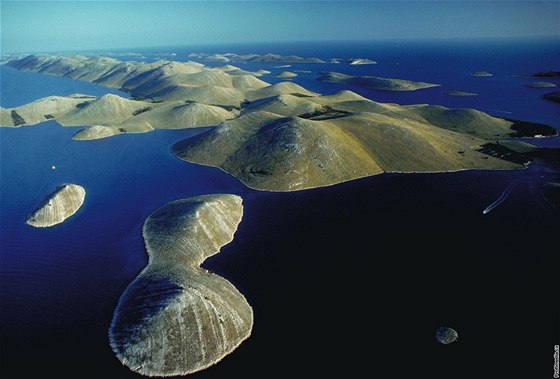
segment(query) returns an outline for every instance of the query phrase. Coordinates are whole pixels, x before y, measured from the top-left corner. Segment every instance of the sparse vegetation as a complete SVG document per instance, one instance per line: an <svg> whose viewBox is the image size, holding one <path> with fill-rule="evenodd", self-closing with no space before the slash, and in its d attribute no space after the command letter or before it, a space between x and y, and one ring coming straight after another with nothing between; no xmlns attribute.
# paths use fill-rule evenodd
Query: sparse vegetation
<svg viewBox="0 0 560 379"><path fill-rule="evenodd" d="M140 109L139 109L133 112L132 115L135 116L140 114L151 110L153 108L149 107L145 107Z"/></svg>
<svg viewBox="0 0 560 379"><path fill-rule="evenodd" d="M554 148L543 148L535 147L527 149L527 148L523 151L516 151L498 141L495 143L488 143L483 145L479 150L481 153L504 160L516 163L525 164L529 162L535 162L547 165L547 166L560 167L560 149Z"/></svg>
<svg viewBox="0 0 560 379"><path fill-rule="evenodd" d="M340 117L349 114L349 112L335 109L329 106L324 106L323 108L315 111L316 112L307 113L299 115L300 118L309 119L320 117L323 118L329 118Z"/></svg>
<svg viewBox="0 0 560 379"><path fill-rule="evenodd" d="M542 124L535 123L523 121L512 119L506 119L511 122L512 122L511 129L515 131L515 133L512 133L512 136L517 137L532 137L537 135L546 136L550 136L557 135L557 131L549 126Z"/></svg>
<svg viewBox="0 0 560 379"><path fill-rule="evenodd" d="M241 110L242 108L237 106L231 105L226 105L212 104L212 106L220 107L230 112L234 110Z"/></svg>
<svg viewBox="0 0 560 379"><path fill-rule="evenodd" d="M11 115L14 125L14 126L18 126L25 125L26 123L26 121L14 110L11 111Z"/></svg>
<svg viewBox="0 0 560 379"><path fill-rule="evenodd" d="M244 172L251 175L260 176L267 176L272 174L268 171L264 170L259 170L252 168L247 168L249 169L245 169Z"/></svg>

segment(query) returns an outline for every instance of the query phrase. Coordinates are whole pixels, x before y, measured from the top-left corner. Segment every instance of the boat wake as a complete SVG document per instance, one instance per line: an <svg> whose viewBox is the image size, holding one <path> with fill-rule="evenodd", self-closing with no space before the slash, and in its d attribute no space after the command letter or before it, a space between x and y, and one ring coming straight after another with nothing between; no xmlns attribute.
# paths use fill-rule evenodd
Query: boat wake
<svg viewBox="0 0 560 379"><path fill-rule="evenodd" d="M510 183L498 198L498 199L485 208L482 213L486 214L490 212L506 200L513 189L522 181L529 179L530 178L519 178Z"/></svg>
<svg viewBox="0 0 560 379"><path fill-rule="evenodd" d="M483 214L487 214L506 201L513 189L523 182L527 182L531 185L528 186L532 197L539 205L549 212L553 210L556 211L554 213L559 212L550 201L546 197L543 192L543 188L548 185L552 185L557 184L559 178L555 176L549 176L539 175L537 176L532 176L520 178L513 181L507 186L499 197L482 211Z"/></svg>

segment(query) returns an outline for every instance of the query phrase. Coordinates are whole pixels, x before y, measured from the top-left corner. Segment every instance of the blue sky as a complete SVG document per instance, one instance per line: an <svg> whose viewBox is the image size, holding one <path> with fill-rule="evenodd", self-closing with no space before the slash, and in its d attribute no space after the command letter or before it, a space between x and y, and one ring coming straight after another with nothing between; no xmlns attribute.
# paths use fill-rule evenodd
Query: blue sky
<svg viewBox="0 0 560 379"><path fill-rule="evenodd" d="M1 1L1 52L39 52L213 44L248 42L314 41L319 40L361 40L419 38L471 38L529 36L560 36L560 1L315 1L134 1Z"/></svg>

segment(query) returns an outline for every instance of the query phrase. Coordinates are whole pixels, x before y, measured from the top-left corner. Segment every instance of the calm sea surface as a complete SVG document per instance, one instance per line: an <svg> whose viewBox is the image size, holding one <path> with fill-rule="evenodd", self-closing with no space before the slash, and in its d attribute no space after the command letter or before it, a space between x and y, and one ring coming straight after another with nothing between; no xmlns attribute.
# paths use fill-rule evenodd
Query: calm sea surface
<svg viewBox="0 0 560 379"><path fill-rule="evenodd" d="M192 377L262 377L300 375L311 376L550 377L553 345L560 340L559 313L554 287L559 216L543 199L541 189L545 183L560 180L558 170L535 165L520 171L475 171L441 174L380 175L326 188L284 194L255 192L221 170L181 162L168 152L175 142L201 131L189 130L122 135L96 141L74 141L70 138L80 127L62 127L53 121L19 129L0 128L0 354L2 370L11 376L135 378L140 377L121 366L108 345L107 330L120 294L148 261L140 232L145 218L154 210L172 200L205 193L236 193L244 198L245 213L234 241L204 265L229 279L244 293L256 311L253 335L221 363ZM560 46L552 41L509 41L503 42L314 44L218 46L141 51L147 61L163 58L185 60L190 52L278 53L327 58L361 57L376 60L378 65L352 66L345 64L294 64L289 68L276 68L274 63L232 63L246 69L267 69L274 73L261 78L272 83L279 81L273 74L285 70L312 70L292 80L319 93L332 93L344 87L314 81L319 71L332 71L442 83L442 87L398 93L351 89L377 101L404 104L427 103L479 109L498 116L544 123L560 129L560 106L539 98L550 89L527 89L525 74L559 68ZM18 71L1 66L1 107L18 106L48 95L123 93L88 83ZM58 185L69 182L86 187L86 204L64 223L44 230L26 226L26 216ZM438 345L434 337L435 329L445 324L459 331L459 342L449 346ZM481 213L512 181L520 179L506 201L485 216ZM478 97L452 97L445 93L452 90L476 92ZM471 71L492 71L493 78L471 77ZM559 139L538 140L543 145L560 147ZM140 59L117 51L123 59Z"/></svg>

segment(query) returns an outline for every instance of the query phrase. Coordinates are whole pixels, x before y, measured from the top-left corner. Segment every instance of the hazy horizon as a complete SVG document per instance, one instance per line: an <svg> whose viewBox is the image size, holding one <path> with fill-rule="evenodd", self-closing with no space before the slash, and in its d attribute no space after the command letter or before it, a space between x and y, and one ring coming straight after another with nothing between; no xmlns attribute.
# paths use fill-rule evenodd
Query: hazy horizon
<svg viewBox="0 0 560 379"><path fill-rule="evenodd" d="M348 1L208 1L143 1L139 2L123 1L32 1L28 2L1 1L1 49L2 53L21 53L98 50L109 49L138 49L158 47L220 45L235 43L271 43L416 39L460 39L534 37L560 37L560 1L489 1L479 2L451 1Z"/></svg>

